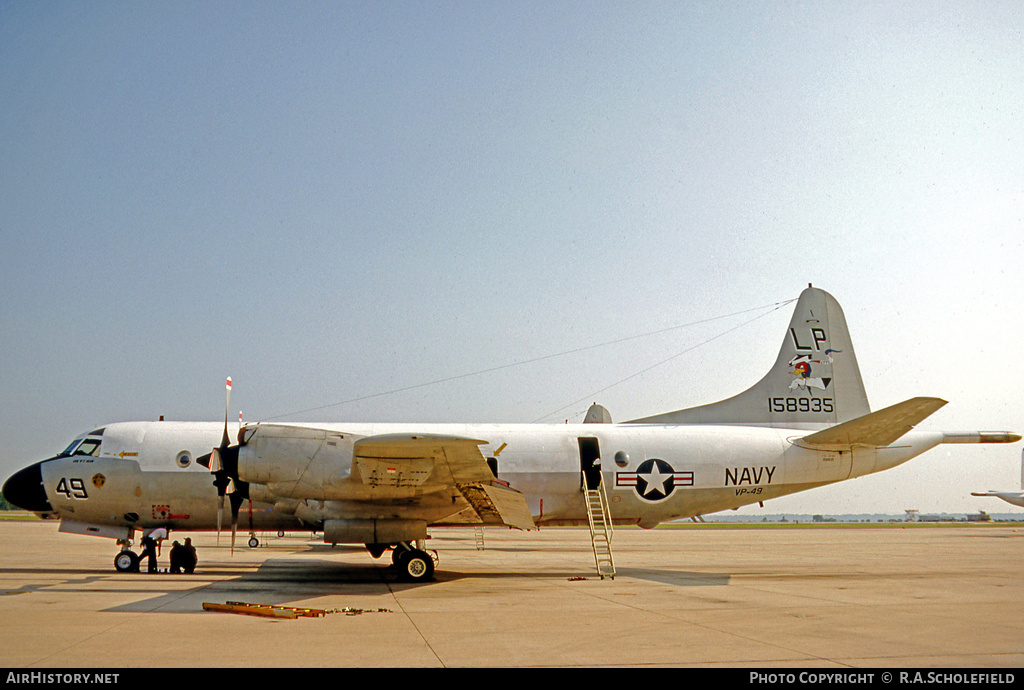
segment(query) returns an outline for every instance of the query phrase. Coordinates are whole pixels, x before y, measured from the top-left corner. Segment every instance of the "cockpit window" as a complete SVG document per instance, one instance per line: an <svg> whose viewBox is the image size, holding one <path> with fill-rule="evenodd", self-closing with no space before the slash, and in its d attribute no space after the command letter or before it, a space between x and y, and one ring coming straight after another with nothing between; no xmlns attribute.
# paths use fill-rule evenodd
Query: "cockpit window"
<svg viewBox="0 0 1024 690"><path fill-rule="evenodd" d="M78 456L98 456L101 441L98 439L87 438L82 442L74 452L73 455Z"/></svg>
<svg viewBox="0 0 1024 690"><path fill-rule="evenodd" d="M80 444L83 439L82 438L78 438L71 442L71 443L64 451L60 453L58 457L62 457L71 456L76 447Z"/></svg>
<svg viewBox="0 0 1024 690"><path fill-rule="evenodd" d="M84 436L77 438L62 452L57 457L80 456L90 456L97 457L99 454L99 448L101 443L101 439L92 437L102 433L102 429Z"/></svg>

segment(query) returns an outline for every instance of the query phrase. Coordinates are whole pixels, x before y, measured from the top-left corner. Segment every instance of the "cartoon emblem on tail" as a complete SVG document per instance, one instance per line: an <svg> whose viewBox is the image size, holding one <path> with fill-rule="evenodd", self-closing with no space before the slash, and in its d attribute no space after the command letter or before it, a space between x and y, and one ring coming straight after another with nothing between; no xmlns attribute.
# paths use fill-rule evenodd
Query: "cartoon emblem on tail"
<svg viewBox="0 0 1024 690"><path fill-rule="evenodd" d="M831 377L812 376L812 366L827 365L831 374L831 365L834 361L831 353L838 352L842 350L826 349L822 359L813 359L813 355L805 354L797 355L789 361L789 366L794 368L790 373L797 377L789 385L790 390L802 389L807 390L814 388L824 391L832 381Z"/></svg>

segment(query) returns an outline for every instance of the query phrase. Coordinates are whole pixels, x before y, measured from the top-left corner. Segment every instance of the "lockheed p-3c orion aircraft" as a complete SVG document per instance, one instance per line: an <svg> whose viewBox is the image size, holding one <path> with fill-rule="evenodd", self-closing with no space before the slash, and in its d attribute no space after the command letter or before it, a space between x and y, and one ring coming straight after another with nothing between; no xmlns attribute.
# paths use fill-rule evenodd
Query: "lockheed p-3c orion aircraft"
<svg viewBox="0 0 1024 690"><path fill-rule="evenodd" d="M117 569L137 569L138 557L130 548L135 532L164 527L171 531L219 530L227 499L233 534L240 517L254 530L316 529L327 543L363 544L377 558L389 549L402 577L417 582L432 578L436 561L422 546L432 525L500 525L527 530L543 525L588 525L599 511L608 524L653 527L662 522L699 516L889 469L943 443L1007 443L1021 440L1017 433L918 431L913 427L947 403L939 398L921 397L871 412L845 319L837 300L821 289L809 287L799 297L775 364L761 380L737 396L706 405L613 424L605 408L595 405L581 424L527 424L261 423L135 422L110 424L77 438L63 453L24 468L6 481L2 494L12 505L61 520L61 531L115 538L122 547L115 559ZM600 494L596 510L589 497Z"/></svg>

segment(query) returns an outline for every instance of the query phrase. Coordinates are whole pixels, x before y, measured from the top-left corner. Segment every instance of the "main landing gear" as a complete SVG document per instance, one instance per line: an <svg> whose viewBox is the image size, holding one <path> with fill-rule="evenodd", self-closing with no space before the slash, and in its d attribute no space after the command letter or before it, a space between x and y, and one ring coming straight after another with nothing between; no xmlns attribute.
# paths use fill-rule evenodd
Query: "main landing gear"
<svg viewBox="0 0 1024 690"><path fill-rule="evenodd" d="M425 550L410 548L402 543L392 551L393 563L397 568L402 579L412 582L420 582L432 580L434 574L435 564L432 556Z"/></svg>
<svg viewBox="0 0 1024 690"><path fill-rule="evenodd" d="M392 564L397 570L401 579L405 581L414 583L430 581L433 577L437 560L436 552L429 552L408 542L402 542L392 546ZM386 549L386 545L368 544L367 548L374 558L379 558Z"/></svg>

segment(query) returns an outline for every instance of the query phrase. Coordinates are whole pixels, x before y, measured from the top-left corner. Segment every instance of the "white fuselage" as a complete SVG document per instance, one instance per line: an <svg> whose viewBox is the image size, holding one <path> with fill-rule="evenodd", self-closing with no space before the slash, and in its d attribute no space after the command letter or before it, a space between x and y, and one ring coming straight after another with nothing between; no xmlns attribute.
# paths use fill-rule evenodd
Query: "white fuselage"
<svg viewBox="0 0 1024 690"><path fill-rule="evenodd" d="M409 432L481 439L480 452L497 471L497 478L523 493L536 523L554 525L586 523L582 491L583 473L592 458L581 452L581 438L598 458L614 522L652 527L661 522L725 510L897 466L943 441L941 433L910 432L889 448L842 451L809 450L792 443L807 431L726 425L592 424L556 425L516 424L315 424L316 428L362 437ZM211 530L217 526L218 502L210 471L195 462L220 442L222 423L134 422L107 425L94 454L59 457L41 463L43 486L55 514L72 524L97 526L77 531L114 536L125 528L142 529L158 526L179 530ZM251 484L251 504L243 504L238 525L258 529L316 528L323 520L353 517L415 516L432 524L446 524L446 501L426 493L406 497L400 503L368 500L365 485L350 480L351 457L315 469L311 462L302 489Z"/></svg>

